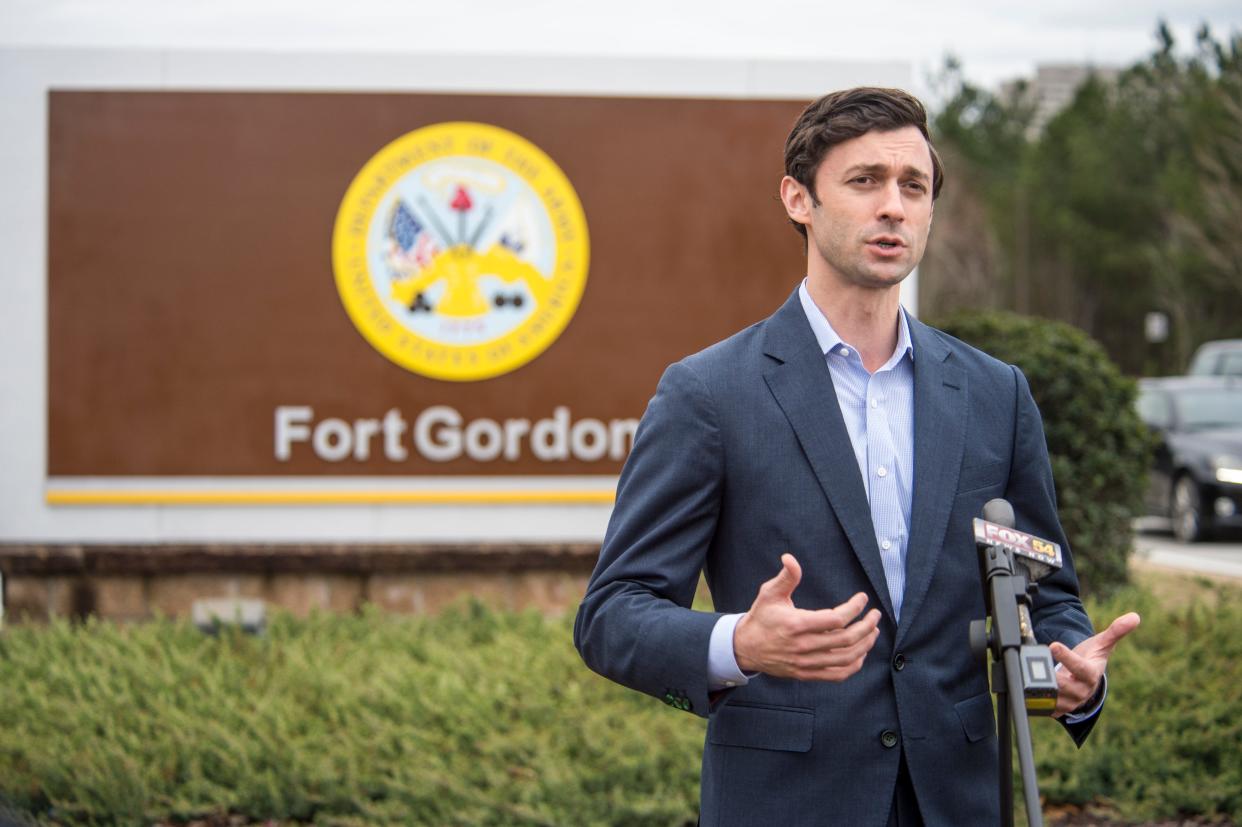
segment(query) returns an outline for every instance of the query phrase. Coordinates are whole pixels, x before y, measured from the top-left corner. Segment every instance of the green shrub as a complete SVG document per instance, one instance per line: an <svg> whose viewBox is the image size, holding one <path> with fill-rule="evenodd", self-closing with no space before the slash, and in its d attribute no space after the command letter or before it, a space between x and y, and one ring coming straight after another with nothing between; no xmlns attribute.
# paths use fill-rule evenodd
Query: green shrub
<svg viewBox="0 0 1242 827"><path fill-rule="evenodd" d="M275 618L264 637L205 636L186 623L165 621L125 627L102 622L9 628L0 634L0 817L8 805L50 824L149 825L237 813L247 819L330 825L691 825L696 817L703 721L606 681L585 669L571 644L571 619L493 612L474 604L430 620L368 613L355 617ZM1088 605L1101 624L1131 607L1144 613L1143 626L1117 649L1110 667L1110 693L1103 719L1081 751L1050 721L1033 722L1040 786L1050 804L1091 802L1126 820L1204 815L1242 819L1242 717L1242 591L1185 610L1163 611L1147 594L1131 590L1105 605Z"/></svg>
<svg viewBox="0 0 1242 827"><path fill-rule="evenodd" d="M1128 822L1204 817L1242 823L1242 643L1242 589L1222 589L1216 599L1173 610L1162 609L1147 592L1127 588L1105 603L1087 604L1099 627L1126 611L1138 611L1143 617L1142 625L1116 648L1109 663L1109 695L1101 720L1080 751L1052 721L1034 721L1032 727L1040 791L1050 803L1100 805Z"/></svg>
<svg viewBox="0 0 1242 827"><path fill-rule="evenodd" d="M224 814L338 825L683 825L694 820L703 726L696 719L611 684L586 670L573 649L569 619L548 621L535 614L498 614L475 604L433 619L399 618L369 612L357 617L322 616L303 621L278 616L262 638L227 632L207 637L188 624L163 621L125 628L102 622L9 628L0 637L0 798L49 820L70 824L140 824Z"/></svg>
<svg viewBox="0 0 1242 827"><path fill-rule="evenodd" d="M956 315L935 326L1003 361L1017 365L1025 374L1042 415L1056 486L1060 518L1069 539L1082 588L1104 596L1127 582L1127 559L1132 549L1131 519L1140 513L1152 448L1151 437L1134 410L1135 382L1121 375L1100 346L1081 331L1067 324L1003 312L981 312Z"/></svg>

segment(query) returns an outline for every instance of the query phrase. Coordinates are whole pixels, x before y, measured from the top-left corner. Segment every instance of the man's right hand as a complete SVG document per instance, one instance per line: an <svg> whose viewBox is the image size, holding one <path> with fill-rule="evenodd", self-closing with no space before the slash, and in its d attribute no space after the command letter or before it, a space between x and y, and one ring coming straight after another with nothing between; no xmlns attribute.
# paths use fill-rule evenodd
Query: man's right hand
<svg viewBox="0 0 1242 827"><path fill-rule="evenodd" d="M740 618L734 630L734 653L739 668L746 673L757 672L800 680L843 681L858 671L878 636L879 610L873 609L859 619L867 603L867 596L861 592L833 609L807 610L795 608L791 597L801 578L801 567L791 554L781 556L782 568L776 576L762 585L749 611Z"/></svg>

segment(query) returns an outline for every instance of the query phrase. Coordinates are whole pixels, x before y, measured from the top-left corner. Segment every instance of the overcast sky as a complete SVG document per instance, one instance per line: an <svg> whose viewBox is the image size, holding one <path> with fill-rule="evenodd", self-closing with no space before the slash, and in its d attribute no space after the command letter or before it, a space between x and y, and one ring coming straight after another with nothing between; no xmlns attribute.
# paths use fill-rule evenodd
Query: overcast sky
<svg viewBox="0 0 1242 827"><path fill-rule="evenodd" d="M1033 72L1036 63L1085 62L1100 65L1126 65L1152 51L1157 20L1167 19L1185 48L1201 21L1209 23L1219 38L1242 30L1242 3L1237 0L1036 0L1012 4L948 0L833 3L815 0L443 0L0 0L0 45L53 45L408 52L422 53L830 59L904 61L914 66L917 87L951 52L960 58L969 79L988 86Z"/></svg>

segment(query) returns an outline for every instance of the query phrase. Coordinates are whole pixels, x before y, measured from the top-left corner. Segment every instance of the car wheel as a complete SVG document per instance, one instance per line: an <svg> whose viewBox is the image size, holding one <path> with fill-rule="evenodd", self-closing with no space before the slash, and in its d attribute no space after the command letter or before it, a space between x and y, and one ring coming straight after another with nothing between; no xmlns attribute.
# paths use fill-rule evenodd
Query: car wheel
<svg viewBox="0 0 1242 827"><path fill-rule="evenodd" d="M1183 475L1176 481L1173 492L1171 513L1173 532L1177 539L1187 544L1203 539L1207 532L1202 509L1202 500L1198 485L1190 475Z"/></svg>

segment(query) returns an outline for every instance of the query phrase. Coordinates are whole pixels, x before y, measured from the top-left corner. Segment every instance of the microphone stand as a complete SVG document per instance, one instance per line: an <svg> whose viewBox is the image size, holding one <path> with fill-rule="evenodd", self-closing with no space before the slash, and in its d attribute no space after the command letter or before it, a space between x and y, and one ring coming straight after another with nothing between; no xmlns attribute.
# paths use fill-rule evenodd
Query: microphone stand
<svg viewBox="0 0 1242 827"><path fill-rule="evenodd" d="M1013 827L1013 811L1011 722L1016 740L1029 827L1043 827L1027 715L1054 715L1058 691L1051 651L1036 640L1030 610L1038 579L1063 566L1060 546L1014 529L1014 510L1004 499L993 499L984 505L984 520L973 520L974 533L980 557L980 569L987 612L992 621L990 630L985 620L974 620L970 626L970 641L974 654L986 663L989 650L992 657L992 691L997 695L1000 786L1003 827Z"/></svg>
<svg viewBox="0 0 1242 827"><path fill-rule="evenodd" d="M986 606L992 621L990 633L984 620L973 621L970 629L971 645L977 655L986 660L988 652L992 654L992 690L997 697L997 715L999 746L999 773L1002 826L1010 827L1014 824L1011 725L1016 739L1029 827L1043 826L1029 724L1025 702L1023 674L1020 653L1026 640L1032 638L1027 604L1031 587L1023 573L1015 573L1009 550L990 544L980 549Z"/></svg>

